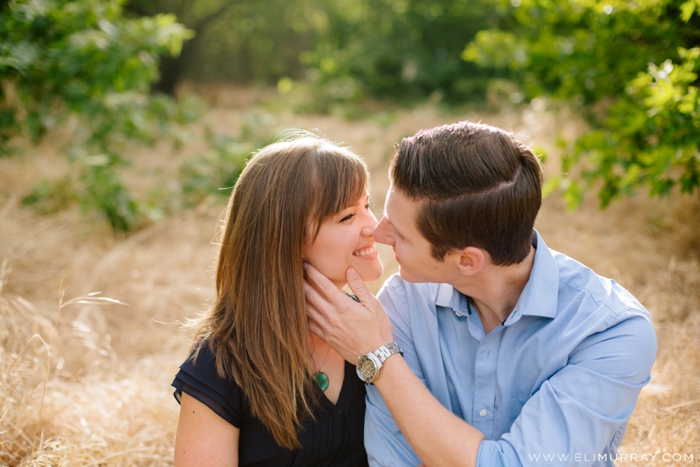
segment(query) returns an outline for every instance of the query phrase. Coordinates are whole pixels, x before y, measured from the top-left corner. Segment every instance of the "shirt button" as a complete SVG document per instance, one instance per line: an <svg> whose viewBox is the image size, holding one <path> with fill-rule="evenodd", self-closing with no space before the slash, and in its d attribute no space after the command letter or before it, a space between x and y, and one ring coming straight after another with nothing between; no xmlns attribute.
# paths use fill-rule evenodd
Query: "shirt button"
<svg viewBox="0 0 700 467"><path fill-rule="evenodd" d="M460 314L462 313L456 312L455 313L457 317L461 317L464 315Z"/></svg>
<svg viewBox="0 0 700 467"><path fill-rule="evenodd" d="M481 409L479 413L479 414L481 417L485 417L487 414L487 410L485 409Z"/></svg>

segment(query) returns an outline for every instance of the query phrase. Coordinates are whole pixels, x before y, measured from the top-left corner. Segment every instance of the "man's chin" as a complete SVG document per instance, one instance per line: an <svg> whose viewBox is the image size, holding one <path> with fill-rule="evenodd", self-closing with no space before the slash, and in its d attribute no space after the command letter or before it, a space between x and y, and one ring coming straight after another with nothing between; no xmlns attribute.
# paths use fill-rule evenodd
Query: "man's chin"
<svg viewBox="0 0 700 467"><path fill-rule="evenodd" d="M403 279L408 282L419 283L426 282L424 279L411 273L411 272L406 270L403 266L399 266L399 273L402 279Z"/></svg>

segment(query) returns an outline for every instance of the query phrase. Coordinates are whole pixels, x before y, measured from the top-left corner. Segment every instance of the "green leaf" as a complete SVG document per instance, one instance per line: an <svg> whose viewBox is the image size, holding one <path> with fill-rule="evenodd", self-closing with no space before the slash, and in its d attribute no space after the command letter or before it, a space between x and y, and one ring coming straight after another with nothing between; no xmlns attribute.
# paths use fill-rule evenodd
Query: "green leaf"
<svg viewBox="0 0 700 467"><path fill-rule="evenodd" d="M692 15L695 11L697 6L700 5L700 1L696 0L688 0L680 6L681 12L681 19L687 23L690 19Z"/></svg>
<svg viewBox="0 0 700 467"><path fill-rule="evenodd" d="M581 185L577 181L573 180L567 180L566 187L563 193L563 197L568 210L573 210L577 208L582 204L583 198L583 190Z"/></svg>
<svg viewBox="0 0 700 467"><path fill-rule="evenodd" d="M555 176L550 176L545 182L542 188L543 198L553 193L556 189L560 187L561 183L561 177Z"/></svg>
<svg viewBox="0 0 700 467"><path fill-rule="evenodd" d="M86 211L102 215L116 231L134 228L140 215L139 203L120 180L116 167L129 161L123 154L136 144L151 143L162 138L174 136L173 124L187 120L186 104L151 95L150 87L157 78L158 56L179 53L183 42L194 35L171 15L160 15L153 18L130 18L123 15L122 0L12 0L0 9L0 79L3 85L0 94L0 139L3 154L13 139L39 143L48 130L70 123L66 146L61 148L73 162L78 179L73 181L75 195ZM60 206L46 201L64 185L38 185L27 201L35 205Z"/></svg>

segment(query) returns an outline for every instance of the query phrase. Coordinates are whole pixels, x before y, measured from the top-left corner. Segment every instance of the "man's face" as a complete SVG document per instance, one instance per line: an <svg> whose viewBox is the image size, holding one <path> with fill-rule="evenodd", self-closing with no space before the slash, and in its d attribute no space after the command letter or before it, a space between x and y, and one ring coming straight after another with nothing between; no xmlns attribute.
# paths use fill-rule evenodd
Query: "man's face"
<svg viewBox="0 0 700 467"><path fill-rule="evenodd" d="M416 225L416 221L421 203L417 201L412 201L399 190L394 189L392 185L387 193L384 214L374 232L374 239L378 242L392 246L397 261L400 267L399 271L402 278L410 282L450 282L451 276L457 272L449 261L439 261L432 257L430 244L419 231ZM445 259L450 256L449 252Z"/></svg>

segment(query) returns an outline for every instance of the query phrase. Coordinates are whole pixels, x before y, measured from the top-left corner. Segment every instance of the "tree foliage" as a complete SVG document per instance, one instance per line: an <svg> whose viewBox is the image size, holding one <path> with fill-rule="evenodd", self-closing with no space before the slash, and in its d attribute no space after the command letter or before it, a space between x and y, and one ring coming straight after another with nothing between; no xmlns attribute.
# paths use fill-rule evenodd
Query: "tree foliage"
<svg viewBox="0 0 700 467"><path fill-rule="evenodd" d="M585 190L596 187L602 207L618 196L632 194L638 186L648 186L652 195L668 195L675 186L685 193L691 193L700 188L700 103L698 95L698 72L700 68L700 2L696 0L640 0L633 2L605 0L513 0L510 9L513 26L509 29L491 29L480 31L463 52L463 58L483 66L506 70L521 86L528 99L544 94L577 103L588 118L593 130L578 139L563 158L563 169L568 175L552 179L549 188L561 186L570 207L578 205Z"/></svg>
<svg viewBox="0 0 700 467"><path fill-rule="evenodd" d="M150 85L157 77L158 56L165 54L177 55L191 33L172 16L165 14L134 19L124 18L120 0L13 0L0 7L0 138L4 151L11 151L13 142L25 137L36 143L50 130L63 126L69 127L70 135L66 151L72 163L71 181L61 181L63 187L72 186L85 208L103 213L115 230L126 230L133 226L139 213L139 204L124 187L115 168L128 162L123 153L135 142L148 143L170 133L172 123L189 121L196 116L193 107L183 106L164 96L150 95ZM26 201L38 199L47 186L45 182Z"/></svg>
<svg viewBox="0 0 700 467"><path fill-rule="evenodd" d="M437 90L447 102L454 103L477 99L483 96L488 79L498 74L491 71L479 70L474 64L462 61L460 55L464 44L472 40L481 28L499 25L499 8L493 0L352 0L344 2L329 2L324 11L327 26L313 48L302 57L322 83L345 77L352 77L368 92L375 95L397 99L426 97Z"/></svg>
<svg viewBox="0 0 700 467"><path fill-rule="evenodd" d="M505 10L494 0L330 0L270 0L263 2L248 0L152 0L132 0L127 9L136 14L174 13L187 27L197 31L197 37L185 44L182 55L177 58L177 70L166 75L197 81L232 81L240 83L290 83L309 83L322 99L345 101L370 95L399 99L421 99L436 91L450 102L473 100L483 96L489 78L500 73L482 70L460 58L463 45L472 40L479 29L498 26Z"/></svg>
<svg viewBox="0 0 700 467"><path fill-rule="evenodd" d="M49 130L68 128L66 149L73 169L65 180L40 182L24 201L51 209L61 202L81 201L86 209L103 213L116 231L130 229L148 208L127 191L118 174L131 145L177 136L177 125L196 119L201 111L153 91L171 94L182 80L277 84L284 106L293 104L295 89L312 90L315 100L304 108L327 112L338 102L346 103L370 95L399 100L423 99L433 94L446 104L481 101L487 89L500 86L518 102L544 95L572 102L590 122L592 130L570 145L563 159L564 176L552 178L547 188L562 187L570 205L579 204L585 190L596 187L603 205L644 185L655 195L668 194L676 187L689 194L700 188L699 162L700 130L698 86L700 67L700 0L400 0L234 0L96 0L0 0L0 153L9 155L21 140L39 141ZM183 191L194 203L206 194L208 180L228 184L234 180L251 141L211 138L212 150L182 167ZM232 178L220 178L223 169L232 171Z"/></svg>
<svg viewBox="0 0 700 467"><path fill-rule="evenodd" d="M130 14L141 16L168 13L177 15L178 20L196 33L195 37L185 43L181 54L176 57L164 57L161 61L161 77L156 87L161 91L172 94L179 83L185 80L208 83L231 82L246 84L274 84L282 77L287 76L296 79L304 79L305 67L299 59L300 54L312 47L319 28L319 11L313 0L268 0L264 2L252 0L132 0L126 7Z"/></svg>

